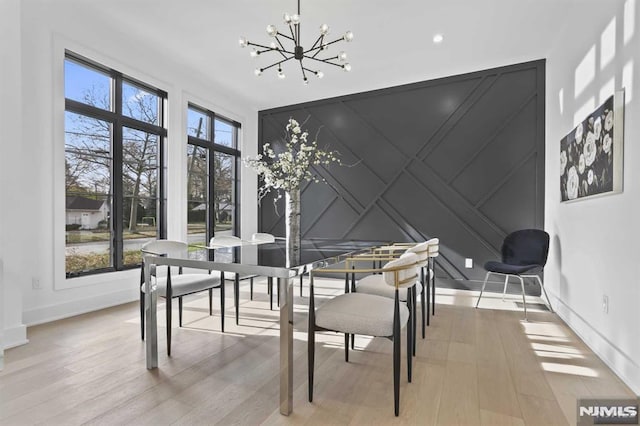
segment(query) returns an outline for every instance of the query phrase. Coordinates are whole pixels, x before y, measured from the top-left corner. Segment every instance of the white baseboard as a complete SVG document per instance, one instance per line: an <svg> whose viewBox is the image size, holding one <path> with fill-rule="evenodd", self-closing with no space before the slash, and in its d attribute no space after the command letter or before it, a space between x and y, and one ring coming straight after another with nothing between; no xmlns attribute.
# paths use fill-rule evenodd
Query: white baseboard
<svg viewBox="0 0 640 426"><path fill-rule="evenodd" d="M13 327L4 329L2 338L2 342L5 350L22 345L28 343L26 331L26 325L20 325Z"/></svg>
<svg viewBox="0 0 640 426"><path fill-rule="evenodd" d="M599 358L637 395L640 395L640 366L627 354L621 350L612 342L607 337L603 335L581 316L547 289L547 291L553 300L553 304L554 310L567 326L572 329Z"/></svg>
<svg viewBox="0 0 640 426"><path fill-rule="evenodd" d="M29 310L23 311L23 321L28 326L36 325L87 313L98 310L134 301L139 299L139 292L134 286L130 289L121 290L111 293L97 295L86 298L70 301L59 304L44 306Z"/></svg>

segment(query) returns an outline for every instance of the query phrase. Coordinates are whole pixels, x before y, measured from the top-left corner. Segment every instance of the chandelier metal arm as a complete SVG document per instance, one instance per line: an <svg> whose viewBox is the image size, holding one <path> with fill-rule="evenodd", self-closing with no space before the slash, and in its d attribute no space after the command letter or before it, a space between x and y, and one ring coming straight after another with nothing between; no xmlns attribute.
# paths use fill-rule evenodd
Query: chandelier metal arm
<svg viewBox="0 0 640 426"><path fill-rule="evenodd" d="M323 59L319 59L312 56L304 55L304 58L312 59L313 60L324 63L333 65L338 67L343 68L343 65L338 63L330 62L331 59L335 59L333 58Z"/></svg>
<svg viewBox="0 0 640 426"><path fill-rule="evenodd" d="M294 55L294 52L289 51L284 48L280 42L281 49L274 48L267 46L250 42L247 42L247 45L258 47L264 49L264 50L257 52L260 54L270 51L275 51L281 53L285 57L284 53L291 54L289 55Z"/></svg>
<svg viewBox="0 0 640 426"><path fill-rule="evenodd" d="M307 54L316 50L320 50L324 47L326 47L339 42L344 40L343 39L342 37L340 38L339 38L330 42L317 46L313 47L303 53Z"/></svg>
<svg viewBox="0 0 640 426"><path fill-rule="evenodd" d="M289 29L292 37L286 37L288 38L294 42L297 46L299 44L298 42L298 38L296 37L297 31L297 29L294 33L293 27L290 23L289 25Z"/></svg>
<svg viewBox="0 0 640 426"><path fill-rule="evenodd" d="M310 51L317 47L319 42L321 46L322 45L322 41L324 38L324 34L321 34L309 50Z"/></svg>
<svg viewBox="0 0 640 426"><path fill-rule="evenodd" d="M277 32L276 37L277 40L277 36L281 36L295 42L295 39L287 35L280 32Z"/></svg>
<svg viewBox="0 0 640 426"><path fill-rule="evenodd" d="M305 68L302 64L302 61L301 60L299 61L301 69L303 76L303 80L307 81L307 77L305 72Z"/></svg>
<svg viewBox="0 0 640 426"><path fill-rule="evenodd" d="M286 48L284 46L281 41L277 36L276 39L276 40L280 47L281 47L282 51L292 54L293 54L292 52L288 52Z"/></svg>
<svg viewBox="0 0 640 426"><path fill-rule="evenodd" d="M260 70L265 71L269 69L275 67L273 66L279 65L290 60L294 58L292 55L291 57L287 57L286 59L276 62Z"/></svg>

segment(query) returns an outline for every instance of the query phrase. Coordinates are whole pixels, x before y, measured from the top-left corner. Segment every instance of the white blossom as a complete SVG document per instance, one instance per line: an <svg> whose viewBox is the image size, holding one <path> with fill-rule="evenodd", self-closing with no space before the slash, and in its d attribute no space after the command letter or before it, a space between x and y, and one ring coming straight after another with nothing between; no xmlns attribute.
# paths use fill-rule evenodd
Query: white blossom
<svg viewBox="0 0 640 426"><path fill-rule="evenodd" d="M316 140L308 142L308 132L302 130L299 123L291 117L285 128L285 150L277 153L268 142L263 145L262 153L253 158L249 157L242 159L245 166L252 168L256 173L262 176L263 185L258 190L260 200L273 189L278 191L277 199L281 197L280 190L286 192L298 189L303 181L318 182L326 182L311 171L311 166L327 166L333 163L341 164L338 151L320 150Z"/></svg>

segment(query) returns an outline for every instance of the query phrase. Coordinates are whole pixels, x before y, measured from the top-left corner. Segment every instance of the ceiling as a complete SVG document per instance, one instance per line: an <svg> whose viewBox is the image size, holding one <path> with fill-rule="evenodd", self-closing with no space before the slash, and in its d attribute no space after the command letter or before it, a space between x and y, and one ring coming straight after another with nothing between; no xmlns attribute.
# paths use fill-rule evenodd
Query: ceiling
<svg viewBox="0 0 640 426"><path fill-rule="evenodd" d="M262 109L425 80L545 57L562 26L570 22L570 12L581 0L387 0L301 0L301 27L303 44L312 44L322 23L330 24L331 36L336 37L351 29L356 35L353 43L339 43L332 51L346 50L353 68L349 73L328 65L324 67L325 77L321 80L314 78L305 87L297 64L289 63L284 68L287 79L278 79L273 69L256 78L253 69L273 63L267 54L255 59L249 57L249 48L241 49L238 45L238 36L245 36L251 41L268 44L270 39L265 30L268 23L283 28L282 18L283 12L296 13L296 0L112 0L84 3L86 7L98 8L122 31L129 31L142 42L161 47L162 51L185 65L185 69L196 70L255 109ZM435 33L444 33L444 41L438 46L431 41Z"/></svg>

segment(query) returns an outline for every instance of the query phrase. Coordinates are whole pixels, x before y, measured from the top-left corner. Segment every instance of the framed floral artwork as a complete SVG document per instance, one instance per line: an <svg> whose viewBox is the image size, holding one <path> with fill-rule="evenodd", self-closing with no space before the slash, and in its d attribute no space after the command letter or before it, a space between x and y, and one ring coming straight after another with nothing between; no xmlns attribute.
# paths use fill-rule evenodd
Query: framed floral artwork
<svg viewBox="0 0 640 426"><path fill-rule="evenodd" d="M602 104L560 141L560 179L561 201L573 201L589 197L622 192L623 174L623 139L624 91L618 91Z"/></svg>

